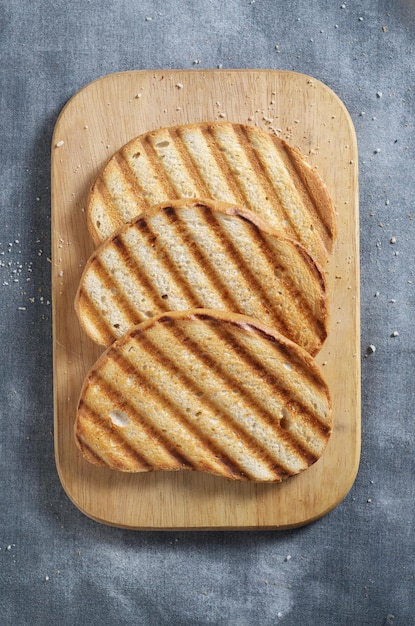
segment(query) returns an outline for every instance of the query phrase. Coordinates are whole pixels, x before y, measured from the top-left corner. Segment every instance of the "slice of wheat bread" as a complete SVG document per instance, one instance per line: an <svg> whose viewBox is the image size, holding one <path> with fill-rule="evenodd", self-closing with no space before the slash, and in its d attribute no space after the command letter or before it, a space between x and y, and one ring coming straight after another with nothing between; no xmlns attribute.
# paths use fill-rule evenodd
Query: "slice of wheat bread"
<svg viewBox="0 0 415 626"><path fill-rule="evenodd" d="M194 310L164 313L135 327L111 345L97 361L85 379L79 402L75 427L75 439L84 457L93 464L125 472L147 472L155 470L198 470L231 479L261 482L279 482L306 469L321 457L331 433L332 417L330 394L323 376L310 355L274 330L249 317L211 310Z"/></svg>
<svg viewBox="0 0 415 626"><path fill-rule="evenodd" d="M197 308L214 308L253 316L272 326L313 355L317 353L327 336L328 312L325 275L301 245L276 233L255 214L234 205L210 200L189 200L183 199L155 206L122 227L93 253L82 275L76 299L75 306L82 328L96 342L107 346L132 326L164 311Z"/></svg>
<svg viewBox="0 0 415 626"><path fill-rule="evenodd" d="M143 134L129 142L111 157L91 187L87 207L88 227L94 241L97 245L110 235L123 223L133 218L150 206L169 200L183 197L198 198L211 198L234 203L257 213L275 229L300 242L320 264L325 264L336 236L336 223L333 205L325 184L301 153L282 140L257 127L227 122L204 122L154 130Z"/></svg>

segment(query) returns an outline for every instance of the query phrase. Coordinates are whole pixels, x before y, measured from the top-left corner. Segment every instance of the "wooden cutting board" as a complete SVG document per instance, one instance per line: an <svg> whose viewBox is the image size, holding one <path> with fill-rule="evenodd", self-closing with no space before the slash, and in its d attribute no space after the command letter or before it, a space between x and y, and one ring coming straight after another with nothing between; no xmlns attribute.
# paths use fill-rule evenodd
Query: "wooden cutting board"
<svg viewBox="0 0 415 626"><path fill-rule="evenodd" d="M55 432L56 464L64 490L79 509L95 520L112 525L137 529L247 529L284 528L302 525L327 513L344 498L355 480L360 455L360 377L358 190L356 137L350 117L341 101L329 88L313 78L293 72L261 70L185 70L181 71L133 71L106 76L86 86L67 103L56 124L52 146L52 251ZM279 485L234 483L217 477L187 472L129 475L95 467L83 460L75 447L73 432L77 402L84 376L102 351L82 333L74 312L73 302L81 273L93 246L87 231L85 209L87 193L94 178L107 159L127 141L145 131L176 124L226 119L235 122L255 124L277 134L302 151L326 181L337 211L339 236L335 252L328 266L328 282L331 300L331 322L329 338L317 359L330 385L334 410L334 431L323 457L307 471Z"/></svg>

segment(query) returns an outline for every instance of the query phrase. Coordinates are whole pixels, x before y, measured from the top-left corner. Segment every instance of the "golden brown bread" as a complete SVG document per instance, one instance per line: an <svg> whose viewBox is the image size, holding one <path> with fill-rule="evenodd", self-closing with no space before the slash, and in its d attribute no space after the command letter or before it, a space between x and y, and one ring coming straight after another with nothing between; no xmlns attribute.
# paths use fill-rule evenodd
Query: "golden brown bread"
<svg viewBox="0 0 415 626"><path fill-rule="evenodd" d="M197 308L211 308L251 315L272 326L314 355L321 347L327 335L327 301L324 275L304 248L300 244L277 234L255 214L234 205L215 201L175 200L152 208L122 227L93 253L82 275L75 305L82 327L95 342L107 345L127 331L130 327L164 311Z"/></svg>
<svg viewBox="0 0 415 626"><path fill-rule="evenodd" d="M325 263L336 236L334 209L325 184L300 153L282 140L256 127L226 122L205 122L154 130L135 138L118 151L107 163L91 188L87 205L88 227L94 242L98 245L124 223L135 217L148 207L165 201L183 197L216 199L233 203L257 213L273 228L300 242L321 265Z"/></svg>
<svg viewBox="0 0 415 626"><path fill-rule="evenodd" d="M94 464L126 472L148 472L154 470L199 470L231 479L261 482L278 482L304 470L321 457L330 435L332 425L331 402L327 384L310 355L274 330L249 317L209 310L194 310L182 312L164 313L132 329L108 348L87 375L80 398L75 428L76 441L85 458Z"/></svg>

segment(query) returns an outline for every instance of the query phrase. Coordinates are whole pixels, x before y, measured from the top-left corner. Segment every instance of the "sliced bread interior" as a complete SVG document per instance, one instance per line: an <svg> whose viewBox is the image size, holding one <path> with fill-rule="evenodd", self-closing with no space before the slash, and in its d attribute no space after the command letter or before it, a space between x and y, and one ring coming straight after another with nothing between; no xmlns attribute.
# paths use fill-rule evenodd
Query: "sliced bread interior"
<svg viewBox="0 0 415 626"><path fill-rule="evenodd" d="M76 442L86 459L94 464L126 472L147 472L155 470L198 470L231 479L261 482L277 482L303 471L320 458L330 436L332 424L331 400L327 385L315 362L307 352L272 329L249 317L211 310L194 310L161 314L131 329L104 352L86 377L79 403L75 427Z"/></svg>
<svg viewBox="0 0 415 626"><path fill-rule="evenodd" d="M96 343L107 345L124 334L130 327L164 311L197 308L219 309L252 316L273 327L313 355L318 352L326 338L328 322L326 284L323 272L302 245L279 234L255 214L235 205L209 200L184 200L169 202L153 207L122 227L95 250L83 273L75 304L82 327Z"/></svg>
<svg viewBox="0 0 415 626"><path fill-rule="evenodd" d="M178 198L208 198L235 203L258 214L274 228L281 231L287 236L300 242L321 265L326 262L336 236L336 223L333 205L325 184L301 153L284 141L262 129L252 126L227 122L205 122L158 129L143 134L129 142L111 157L92 186L87 205L88 227L95 244L102 242L124 223L130 220L152 205Z"/></svg>

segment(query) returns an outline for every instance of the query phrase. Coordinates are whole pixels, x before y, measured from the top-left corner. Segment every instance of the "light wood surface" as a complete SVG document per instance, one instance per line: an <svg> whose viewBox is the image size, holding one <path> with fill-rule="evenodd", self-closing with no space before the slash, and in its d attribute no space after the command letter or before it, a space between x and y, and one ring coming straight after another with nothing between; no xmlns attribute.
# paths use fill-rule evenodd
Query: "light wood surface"
<svg viewBox="0 0 415 626"><path fill-rule="evenodd" d="M267 70L187 70L181 71L133 71L107 76L86 86L68 102L57 121L52 144L52 264L55 420L54 425L56 464L62 484L68 496L80 510L95 520L112 525L138 529L251 529L296 527L317 519L331 510L343 499L354 482L360 458L360 333L357 145L353 125L343 104L332 91L316 79L296 73ZM76 408L83 378L101 352L81 331L74 310L73 303L81 272L93 247L86 226L85 204L89 186L107 159L128 140L148 130L178 124L222 119L258 125L280 136L301 149L326 182L336 207L339 233L335 252L327 268L330 297L331 319L328 339L317 359L330 385L334 410L334 431L323 457L307 471L279 485L261 485L238 483L197 473L185 472L128 475L94 467L82 459L75 446L73 432Z"/></svg>

